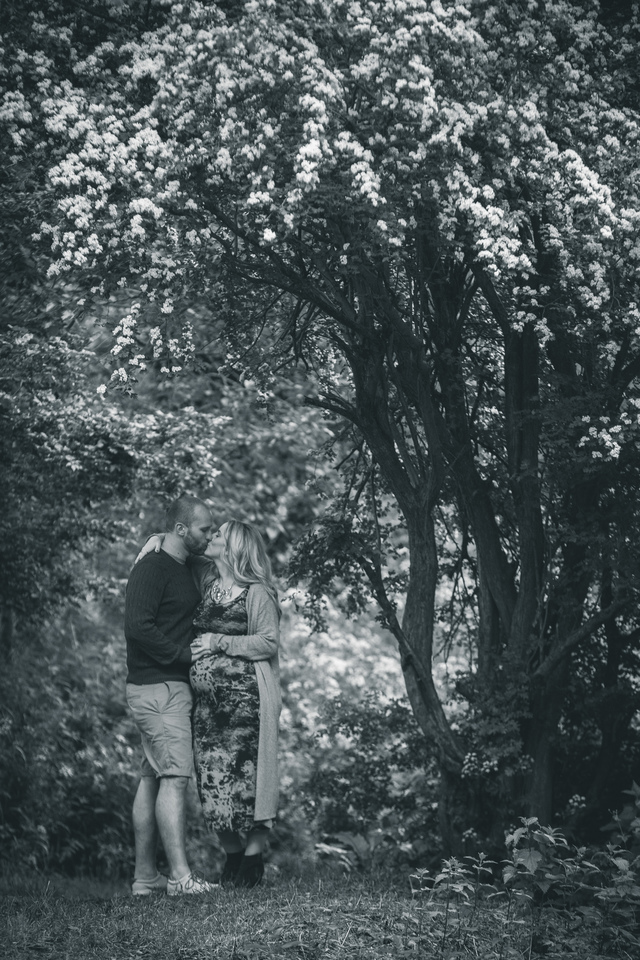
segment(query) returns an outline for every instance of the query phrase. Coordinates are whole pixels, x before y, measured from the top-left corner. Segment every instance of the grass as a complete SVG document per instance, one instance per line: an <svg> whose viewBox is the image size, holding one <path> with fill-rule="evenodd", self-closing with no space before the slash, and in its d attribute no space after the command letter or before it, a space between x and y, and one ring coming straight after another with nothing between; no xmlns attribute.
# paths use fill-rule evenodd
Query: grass
<svg viewBox="0 0 640 960"><path fill-rule="evenodd" d="M265 885L250 891L224 889L205 897L170 898L163 896L132 898L126 885L33 876L0 879L2 926L0 952L5 960L32 960L37 957L64 960L263 960L329 960L389 958L432 960L531 960L542 955L549 960L593 960L614 957L630 960L634 955L614 932L544 911L535 925L528 915L509 915L505 905L482 902L474 904L444 904L412 896L407 877L361 875L339 876L317 872L293 880L271 875Z"/></svg>

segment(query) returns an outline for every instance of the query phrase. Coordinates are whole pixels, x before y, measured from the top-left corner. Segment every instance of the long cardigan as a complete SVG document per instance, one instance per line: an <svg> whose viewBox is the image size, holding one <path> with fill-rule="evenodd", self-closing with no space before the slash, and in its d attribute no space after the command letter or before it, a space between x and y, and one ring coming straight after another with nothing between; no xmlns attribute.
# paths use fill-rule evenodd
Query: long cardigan
<svg viewBox="0 0 640 960"><path fill-rule="evenodd" d="M278 723L282 705L280 683L278 652L279 640L279 614L273 599L261 584L252 584L248 590L246 604L248 620L248 635L219 635L212 647L212 652L220 651L232 656L242 657L254 661L260 700L260 718L254 820L259 821L271 820L276 817L279 795L278 758ZM198 578L203 597L212 580L210 570L203 563L193 567Z"/></svg>

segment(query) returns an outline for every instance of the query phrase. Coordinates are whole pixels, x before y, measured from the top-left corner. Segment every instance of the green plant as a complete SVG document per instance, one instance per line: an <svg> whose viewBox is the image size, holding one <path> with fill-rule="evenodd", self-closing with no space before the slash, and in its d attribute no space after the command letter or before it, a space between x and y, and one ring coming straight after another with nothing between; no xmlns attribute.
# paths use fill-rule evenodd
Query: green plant
<svg viewBox="0 0 640 960"><path fill-rule="evenodd" d="M122 693L124 660L121 640L113 641L96 615L86 620L74 613L69 632L51 622L43 625L40 637L23 638L21 656L5 664L0 679L1 714L0 733L0 857L29 864L40 869L53 869L68 873L90 873L116 877L129 870L131 855L130 805L136 774L136 736L125 711Z"/></svg>
<svg viewBox="0 0 640 960"><path fill-rule="evenodd" d="M512 857L503 865L503 881L511 902L520 907L529 907L532 943L544 908L560 911L567 917L575 909L585 922L597 922L603 944L607 939L620 939L640 947L639 933L640 905L640 857L632 854L626 847L610 843L602 850L570 847L559 830L541 826L536 818L522 818L522 826L506 836L506 845ZM621 833L621 839L629 837Z"/></svg>
<svg viewBox="0 0 640 960"><path fill-rule="evenodd" d="M345 869L404 863L417 859L438 846L435 812L437 776L424 739L405 700L387 700L375 691L369 691L357 701L341 696L331 700L321 709L319 723L313 737L311 755L312 767L302 787L306 809L323 840L315 846L321 858L337 859Z"/></svg>
<svg viewBox="0 0 640 960"><path fill-rule="evenodd" d="M521 825L506 835L505 842L509 857L502 862L501 870L482 853L475 857L445 859L435 877L426 869L416 870L410 877L412 894L429 918L438 917L440 924L440 956L455 948L462 957L468 943L476 938L484 922L486 906L495 911L500 923L500 933L495 942L496 957L513 956L513 944L517 930L521 939L520 957L532 958L537 952L550 953L555 942L581 931L593 938L598 950L629 957L640 945L640 858L623 846L609 844L602 850L571 847L559 830L541 825L536 818L521 818ZM637 803L636 784L629 792Z"/></svg>

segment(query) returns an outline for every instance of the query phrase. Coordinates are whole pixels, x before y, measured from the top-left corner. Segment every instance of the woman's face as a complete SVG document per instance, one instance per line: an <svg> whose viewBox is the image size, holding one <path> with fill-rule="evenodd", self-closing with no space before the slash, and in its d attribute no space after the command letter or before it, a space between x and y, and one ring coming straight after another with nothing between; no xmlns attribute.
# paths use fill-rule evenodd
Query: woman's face
<svg viewBox="0 0 640 960"><path fill-rule="evenodd" d="M223 557L226 545L226 531L228 524L224 522L214 533L211 540L208 545L206 550L204 556L210 559L216 560Z"/></svg>

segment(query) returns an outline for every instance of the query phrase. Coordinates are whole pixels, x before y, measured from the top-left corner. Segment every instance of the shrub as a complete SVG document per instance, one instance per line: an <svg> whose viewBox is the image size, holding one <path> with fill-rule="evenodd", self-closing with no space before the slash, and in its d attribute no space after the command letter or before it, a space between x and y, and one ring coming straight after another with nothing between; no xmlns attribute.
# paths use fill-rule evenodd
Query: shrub
<svg viewBox="0 0 640 960"><path fill-rule="evenodd" d="M640 858L627 847L610 843L603 849L579 848L569 845L560 830L541 825L536 818L521 818L521 824L505 837L508 857L502 861L501 868L482 854L459 861L455 858L445 861L434 879L427 870L418 870L410 878L412 892L425 901L425 906L444 904L444 926L443 947L452 916L459 914L460 904L474 913L481 899L489 899L507 904L504 919L505 937L511 924L529 924L529 957L534 951L546 953L550 945L545 942L545 931L550 925L561 926L571 937L582 924L595 928L601 946L617 944L625 951L640 948ZM640 798L640 789L634 784L635 797Z"/></svg>
<svg viewBox="0 0 640 960"><path fill-rule="evenodd" d="M129 871L132 848L130 816L137 766L134 756L137 737L124 707L124 654L116 642L105 633L97 619L86 622L80 638L75 628L83 623L78 617L64 630L54 624L47 624L40 638L22 638L22 654L4 667L0 681L0 804L0 850L2 857L69 874L86 872L112 877Z"/></svg>
<svg viewBox="0 0 640 960"><path fill-rule="evenodd" d="M375 691L369 691L360 699L351 701L338 697L327 702L320 712L320 724L313 738L311 772L302 787L307 813L322 841L315 847L320 856L336 859L347 869L360 865L414 862L428 851L437 849L436 795L437 775L424 738L406 701L399 699L388 700Z"/></svg>

